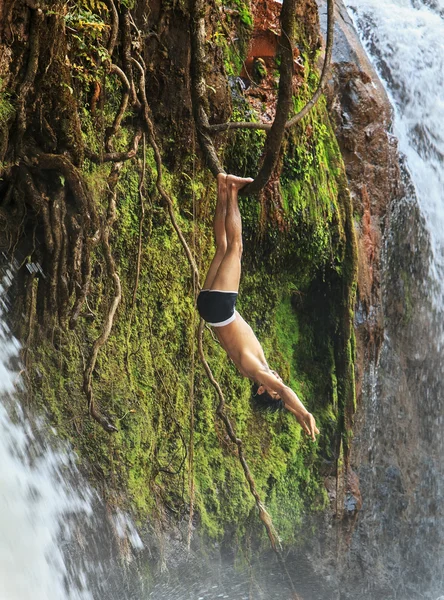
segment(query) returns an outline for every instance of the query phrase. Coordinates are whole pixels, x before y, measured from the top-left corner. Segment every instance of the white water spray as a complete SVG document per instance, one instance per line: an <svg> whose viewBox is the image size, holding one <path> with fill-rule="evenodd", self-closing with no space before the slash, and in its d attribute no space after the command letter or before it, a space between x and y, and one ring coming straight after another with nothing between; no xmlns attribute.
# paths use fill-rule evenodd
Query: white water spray
<svg viewBox="0 0 444 600"><path fill-rule="evenodd" d="M66 444L62 444L51 427L42 419L32 419L24 413L14 395L20 384L20 374L10 365L18 363L19 344L11 335L4 318L7 312L6 291L13 275L8 269L0 280L0 600L92 600L96 598L117 599L139 597L125 594L137 588L138 582L127 584L122 563L132 561L133 551L140 551L143 545L129 518L123 513L110 514L81 477L75 465L76 456Z"/></svg>
<svg viewBox="0 0 444 600"><path fill-rule="evenodd" d="M369 54L385 85L395 110L394 133L398 139L400 151L407 157L407 165L416 188L418 200L429 231L433 256L431 272L437 282L442 281L444 270L444 101L442 93L444 83L444 0L345 0ZM441 284L437 307L441 307L443 303L443 287Z"/></svg>
<svg viewBox="0 0 444 600"><path fill-rule="evenodd" d="M11 360L17 357L19 345L13 338L3 320L5 307L4 292L11 275L8 271L0 286L0 509L0 600L92 600L93 596L86 588L82 572L78 573L76 585L72 585L59 542L62 534L66 541L67 527L63 532L61 524L72 514L87 513L91 511L91 493L87 490L74 493L64 479L72 468L73 456L65 451L61 453L48 449L43 452L35 437L38 433L38 425L32 426L12 396L15 386L19 385L19 374L9 367Z"/></svg>

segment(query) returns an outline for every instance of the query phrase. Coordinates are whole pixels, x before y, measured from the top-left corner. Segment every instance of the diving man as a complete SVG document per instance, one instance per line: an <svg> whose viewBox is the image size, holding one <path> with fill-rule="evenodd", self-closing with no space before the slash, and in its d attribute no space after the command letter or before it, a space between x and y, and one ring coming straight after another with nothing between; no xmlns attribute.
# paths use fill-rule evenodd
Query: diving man
<svg viewBox="0 0 444 600"><path fill-rule="evenodd" d="M304 430L314 441L319 433L314 417L306 409L293 390L284 384L280 376L268 366L262 347L251 328L235 309L239 286L241 271L242 243L242 222L238 204L238 191L253 180L220 173L217 178L217 201L214 222L214 231L216 246L216 251L208 272L203 288L198 297L197 306L201 317L212 326L219 341L242 375L256 383L258 395L267 395L272 404L280 401L295 417Z"/></svg>

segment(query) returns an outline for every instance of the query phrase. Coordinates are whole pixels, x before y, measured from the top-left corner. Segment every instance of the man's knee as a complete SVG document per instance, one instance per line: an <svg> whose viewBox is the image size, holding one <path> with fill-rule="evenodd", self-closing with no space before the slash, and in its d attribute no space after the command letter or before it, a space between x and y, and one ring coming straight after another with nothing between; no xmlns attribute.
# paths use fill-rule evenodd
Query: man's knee
<svg viewBox="0 0 444 600"><path fill-rule="evenodd" d="M216 254L221 257L222 257L226 254L228 246L227 241L226 239L221 239L216 241Z"/></svg>
<svg viewBox="0 0 444 600"><path fill-rule="evenodd" d="M231 240L228 240L228 245L227 252L233 253L238 255L239 259L242 257L243 247L242 239L237 237Z"/></svg>

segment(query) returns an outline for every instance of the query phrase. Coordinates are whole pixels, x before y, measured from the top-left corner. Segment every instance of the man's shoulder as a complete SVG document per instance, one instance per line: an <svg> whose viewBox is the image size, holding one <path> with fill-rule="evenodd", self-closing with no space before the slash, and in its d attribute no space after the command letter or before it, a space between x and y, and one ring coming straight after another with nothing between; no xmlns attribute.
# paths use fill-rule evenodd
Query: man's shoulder
<svg viewBox="0 0 444 600"><path fill-rule="evenodd" d="M241 362L245 369L247 369L250 377L256 380L258 375L267 371L268 367L265 365L257 354L247 347L244 347L240 354Z"/></svg>

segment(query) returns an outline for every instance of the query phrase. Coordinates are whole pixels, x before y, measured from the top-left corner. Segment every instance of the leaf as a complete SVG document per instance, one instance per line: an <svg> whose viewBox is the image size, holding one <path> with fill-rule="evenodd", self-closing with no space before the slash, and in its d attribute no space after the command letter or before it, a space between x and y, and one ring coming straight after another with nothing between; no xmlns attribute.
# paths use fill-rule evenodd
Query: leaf
<svg viewBox="0 0 444 600"><path fill-rule="evenodd" d="M63 82L62 85L64 87L68 89L71 95L74 95L74 91L72 87L67 84L68 83Z"/></svg>

